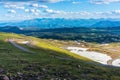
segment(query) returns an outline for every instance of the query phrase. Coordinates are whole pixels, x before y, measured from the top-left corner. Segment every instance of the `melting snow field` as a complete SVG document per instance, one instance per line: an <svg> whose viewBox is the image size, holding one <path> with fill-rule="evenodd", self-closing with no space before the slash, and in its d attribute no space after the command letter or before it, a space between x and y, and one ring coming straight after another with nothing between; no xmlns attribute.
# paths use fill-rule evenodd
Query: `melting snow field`
<svg viewBox="0 0 120 80"><path fill-rule="evenodd" d="M86 51L89 49L87 48L73 47L68 47L67 49L74 53L79 55L82 56L86 57L94 61L98 62L102 64L107 64L105 65L109 64L107 62L112 59L111 57L106 54L101 53L93 51ZM111 65L115 66L119 66L120 68L120 59L116 59L115 61L114 59Z"/></svg>
<svg viewBox="0 0 120 80"><path fill-rule="evenodd" d="M117 59L113 61L112 64L113 65L120 67L120 59Z"/></svg>

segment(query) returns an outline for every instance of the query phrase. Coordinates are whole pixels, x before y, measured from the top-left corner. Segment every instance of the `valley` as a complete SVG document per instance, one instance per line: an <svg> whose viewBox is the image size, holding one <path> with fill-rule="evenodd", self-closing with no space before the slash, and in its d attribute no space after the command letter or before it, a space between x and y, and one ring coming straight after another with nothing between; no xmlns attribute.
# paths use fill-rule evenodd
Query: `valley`
<svg viewBox="0 0 120 80"><path fill-rule="evenodd" d="M39 29L41 28L36 29L33 27L34 28L29 28L27 29L23 28L21 29L20 27L12 26L4 26L6 27L1 27L0 32L5 32L12 33L23 34L28 36L32 36L44 39L50 39L65 40L73 40L82 41L96 43L102 43L100 44L104 43L103 44L105 43L120 42L120 28L118 27L113 27L97 28L92 28L80 27L76 28L78 27L66 28L57 28L43 29Z"/></svg>

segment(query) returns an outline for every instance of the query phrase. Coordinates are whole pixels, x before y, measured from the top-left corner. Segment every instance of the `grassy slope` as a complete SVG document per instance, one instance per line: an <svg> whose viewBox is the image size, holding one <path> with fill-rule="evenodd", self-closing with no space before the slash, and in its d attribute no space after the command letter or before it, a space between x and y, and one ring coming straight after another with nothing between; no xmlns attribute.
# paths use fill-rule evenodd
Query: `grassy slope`
<svg viewBox="0 0 120 80"><path fill-rule="evenodd" d="M1 74L5 74L9 76L11 75L15 77L16 75L17 77L17 72L20 72L28 77L27 78L26 80L30 80L28 78L32 76L34 78L34 80L37 80L36 76L42 78L42 80L46 79L46 80L54 78L53 79L61 78L59 79L70 79L74 80L78 79L89 80L91 79L96 80L101 80L99 79L106 80L120 80L120 68L115 68L103 66L99 66L93 63L88 59L78 56L67 51L59 48L56 46L59 44L55 45L51 45L51 43L47 40L38 39L33 37L27 37L23 35L10 34L4 33L0 33L0 49L4 48L12 50L11 51L9 54L7 50L1 50L0 53L0 67L4 69L4 72ZM30 53L24 52L12 46L12 45L5 41L5 40L9 38L15 38L30 39L35 41L35 48L32 48L25 45L21 45L28 48L33 51L34 51L34 53ZM30 75L32 75L31 76L27 76Z"/></svg>

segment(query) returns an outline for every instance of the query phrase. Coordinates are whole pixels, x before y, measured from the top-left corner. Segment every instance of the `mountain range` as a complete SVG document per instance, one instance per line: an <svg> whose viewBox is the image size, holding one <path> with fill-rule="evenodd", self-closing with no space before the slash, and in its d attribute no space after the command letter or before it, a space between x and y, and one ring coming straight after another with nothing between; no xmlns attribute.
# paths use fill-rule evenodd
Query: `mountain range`
<svg viewBox="0 0 120 80"><path fill-rule="evenodd" d="M26 20L22 21L12 22L0 22L0 27L9 26L15 26L23 28L40 28L44 29L49 28L61 28L68 27L66 28L75 27L116 27L120 26L120 20L112 19L71 19L57 18L52 19L54 18L38 18L36 19Z"/></svg>

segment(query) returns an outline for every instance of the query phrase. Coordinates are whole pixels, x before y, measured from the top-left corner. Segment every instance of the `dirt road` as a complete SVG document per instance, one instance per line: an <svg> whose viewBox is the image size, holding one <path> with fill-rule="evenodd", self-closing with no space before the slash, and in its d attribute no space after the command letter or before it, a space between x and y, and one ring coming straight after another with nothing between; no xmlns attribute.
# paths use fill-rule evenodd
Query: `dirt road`
<svg viewBox="0 0 120 80"><path fill-rule="evenodd" d="M9 39L9 41L12 45L21 50L26 52L33 53L33 52L26 48L15 43L13 39Z"/></svg>

